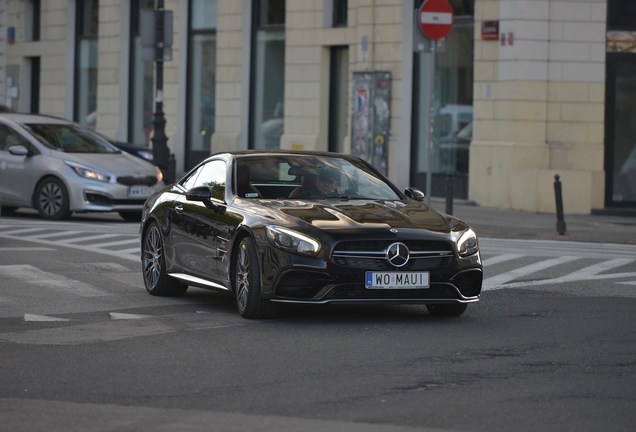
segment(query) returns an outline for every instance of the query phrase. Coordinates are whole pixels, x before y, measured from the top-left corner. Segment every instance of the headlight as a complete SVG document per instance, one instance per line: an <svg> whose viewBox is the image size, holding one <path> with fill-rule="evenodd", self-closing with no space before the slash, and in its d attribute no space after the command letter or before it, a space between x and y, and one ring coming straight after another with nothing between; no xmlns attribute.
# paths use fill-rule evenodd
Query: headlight
<svg viewBox="0 0 636 432"><path fill-rule="evenodd" d="M306 255L317 255L320 250L321 246L320 242L293 230L277 226L269 225L267 228L267 237L271 244L281 249L295 253Z"/></svg>
<svg viewBox="0 0 636 432"><path fill-rule="evenodd" d="M78 175L84 178L104 182L110 182L110 176L74 162L68 161L65 160L65 163L71 167Z"/></svg>
<svg viewBox="0 0 636 432"><path fill-rule="evenodd" d="M157 172L157 181L160 182L163 180L163 174L159 167L155 166L155 168Z"/></svg>
<svg viewBox="0 0 636 432"><path fill-rule="evenodd" d="M475 233L472 229L466 229L462 234L459 239L457 243L457 247L460 257L467 257L476 253L479 251L478 242L477 237Z"/></svg>

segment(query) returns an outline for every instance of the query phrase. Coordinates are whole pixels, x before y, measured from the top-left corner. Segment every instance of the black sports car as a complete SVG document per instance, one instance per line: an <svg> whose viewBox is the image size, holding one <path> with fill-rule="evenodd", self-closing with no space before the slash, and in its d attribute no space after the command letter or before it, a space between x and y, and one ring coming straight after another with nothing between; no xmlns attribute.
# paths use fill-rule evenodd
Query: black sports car
<svg viewBox="0 0 636 432"><path fill-rule="evenodd" d="M467 303L478 302L482 283L482 266L476 234L463 222L454 217L441 214L425 205L423 193L411 187L402 192L369 164L353 156L322 152L247 151L212 155L176 183L151 196L145 203L140 231L144 283L150 295L179 296L185 293L189 285L226 291L234 294L239 312L244 318L260 318L273 315L276 303L425 304L430 314L456 316L466 311Z"/></svg>

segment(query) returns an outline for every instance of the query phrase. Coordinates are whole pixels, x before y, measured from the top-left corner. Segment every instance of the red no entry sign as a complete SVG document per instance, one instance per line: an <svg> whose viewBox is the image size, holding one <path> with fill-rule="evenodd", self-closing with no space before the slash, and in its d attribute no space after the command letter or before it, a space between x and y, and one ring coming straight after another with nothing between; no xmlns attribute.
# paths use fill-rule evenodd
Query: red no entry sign
<svg viewBox="0 0 636 432"><path fill-rule="evenodd" d="M418 21L424 34L431 39L435 40L444 38L450 31L454 22L452 6L446 0L426 0L418 10Z"/></svg>

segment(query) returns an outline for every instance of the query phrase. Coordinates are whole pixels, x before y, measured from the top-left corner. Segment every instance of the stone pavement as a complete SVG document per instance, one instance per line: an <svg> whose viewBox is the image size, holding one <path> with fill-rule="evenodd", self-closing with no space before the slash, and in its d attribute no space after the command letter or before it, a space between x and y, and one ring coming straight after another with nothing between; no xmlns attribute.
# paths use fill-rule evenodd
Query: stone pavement
<svg viewBox="0 0 636 432"><path fill-rule="evenodd" d="M495 237L560 240L607 243L636 244L636 216L620 216L605 214L575 215L565 215L566 231L565 235L558 235L556 228L556 214L534 213L514 210L498 209L478 206L466 200L455 200L453 206L453 215L468 223L481 237ZM431 198L431 206L440 212L445 212L445 200L441 198Z"/></svg>

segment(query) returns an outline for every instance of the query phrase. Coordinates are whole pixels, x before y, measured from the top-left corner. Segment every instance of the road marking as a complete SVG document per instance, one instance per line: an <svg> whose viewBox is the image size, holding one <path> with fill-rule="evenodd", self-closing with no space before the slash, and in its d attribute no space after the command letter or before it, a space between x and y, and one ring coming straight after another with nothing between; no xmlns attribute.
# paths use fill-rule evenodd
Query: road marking
<svg viewBox="0 0 636 432"><path fill-rule="evenodd" d="M133 239L122 240L111 242L101 243L97 244L93 244L92 247L101 248L101 247L114 246L128 244L135 243L139 243L139 239L135 238Z"/></svg>
<svg viewBox="0 0 636 432"><path fill-rule="evenodd" d="M67 278L63 276L43 271L30 265L7 265L5 266L0 266L0 275L22 281L31 284L70 294L86 297L107 296L112 295L83 282Z"/></svg>
<svg viewBox="0 0 636 432"><path fill-rule="evenodd" d="M110 315L113 320L126 320L137 319L150 318L150 316L146 315L131 314L123 313L119 313L111 312Z"/></svg>
<svg viewBox="0 0 636 432"><path fill-rule="evenodd" d="M71 230L69 231L61 231L50 233L31 236L28 237L31 239L40 239L56 237L65 236L69 236L74 235L79 233L83 233L80 231Z"/></svg>
<svg viewBox="0 0 636 432"><path fill-rule="evenodd" d="M52 248L42 247L0 247L0 251L53 251L57 249Z"/></svg>
<svg viewBox="0 0 636 432"><path fill-rule="evenodd" d="M486 259L482 260L482 265L484 266L488 266L493 265L512 260L523 257L525 255L513 254L504 254L496 256Z"/></svg>
<svg viewBox="0 0 636 432"><path fill-rule="evenodd" d="M618 282L616 283L628 285L632 285L636 286L636 281L626 281L622 282Z"/></svg>
<svg viewBox="0 0 636 432"><path fill-rule="evenodd" d="M24 229L12 230L14 231L5 232L3 231L2 235L11 235L22 234L30 232L40 231L44 230L41 228L22 228Z"/></svg>
<svg viewBox="0 0 636 432"><path fill-rule="evenodd" d="M79 237L67 240L63 240L59 241L60 243L67 244L72 243L76 243L93 240L108 238L116 237L121 236L118 234L102 234L98 235L82 237ZM91 247L95 247L95 245L91 245Z"/></svg>
<svg viewBox="0 0 636 432"><path fill-rule="evenodd" d="M31 314L26 314L24 315L24 319L25 321L34 322L52 322L65 321L69 321L69 319L60 318L48 316L39 315Z"/></svg>
<svg viewBox="0 0 636 432"><path fill-rule="evenodd" d="M519 268L485 279L482 285L482 291L494 290L495 289L505 288L508 286L501 286L505 283L536 272L562 264L580 259L581 257L565 256L542 261L526 266Z"/></svg>

